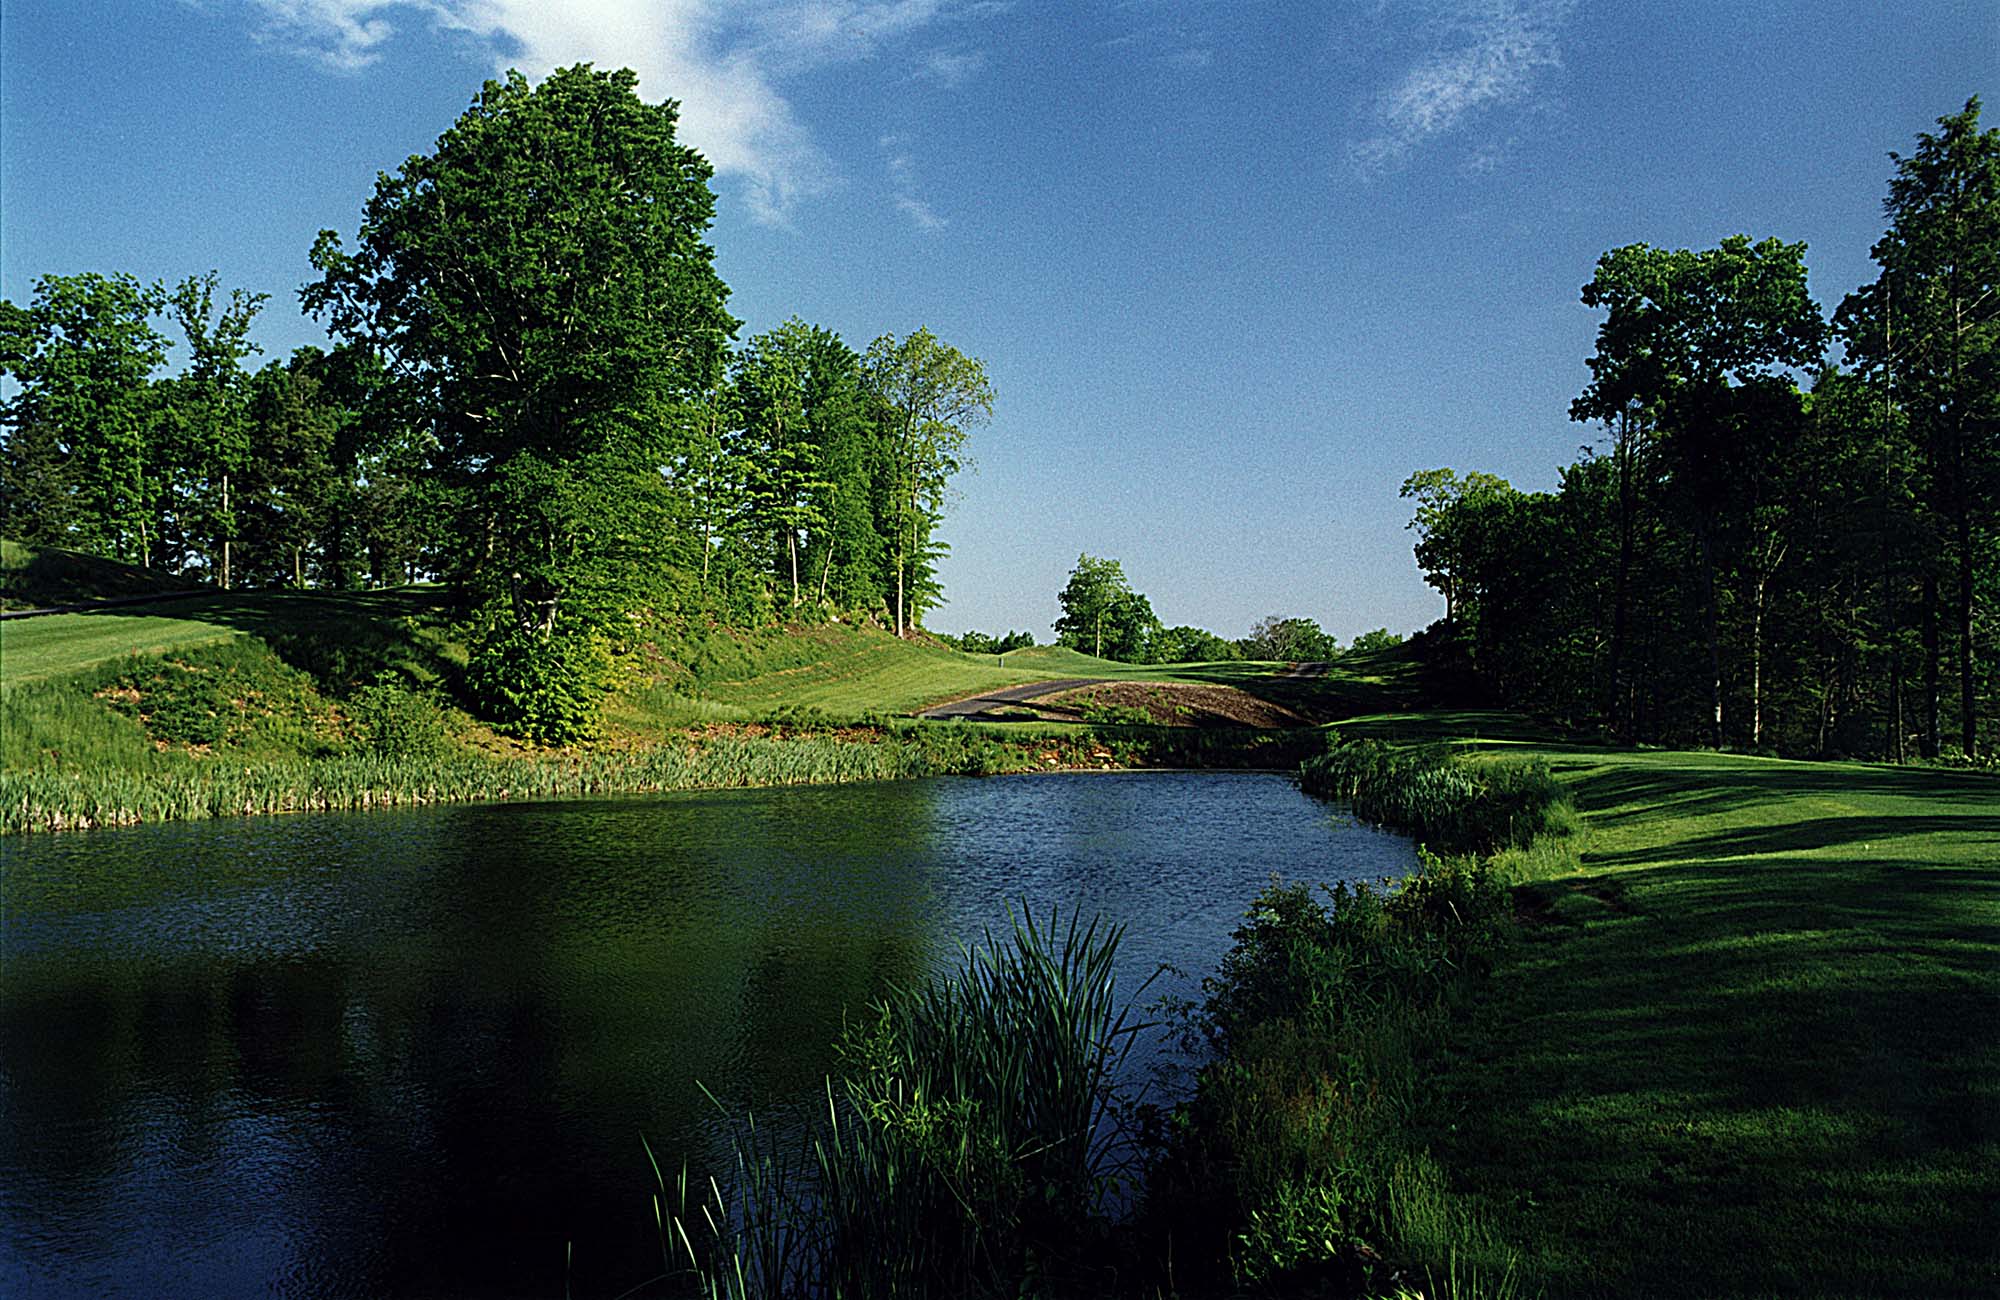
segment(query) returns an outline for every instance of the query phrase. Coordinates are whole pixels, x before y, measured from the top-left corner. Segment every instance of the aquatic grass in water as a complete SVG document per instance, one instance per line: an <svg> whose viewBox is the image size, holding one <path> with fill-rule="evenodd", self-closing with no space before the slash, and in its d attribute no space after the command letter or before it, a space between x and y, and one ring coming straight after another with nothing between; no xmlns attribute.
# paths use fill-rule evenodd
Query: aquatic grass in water
<svg viewBox="0 0 2000 1300"><path fill-rule="evenodd" d="M745 1119L735 1132L731 1183L709 1182L699 1200L691 1200L685 1173L660 1219L670 1268L692 1272L702 1294L720 1300L779 1295L865 1296L1012 1293L1053 1276L1082 1277L1103 1266L1092 1250L1108 1234L1110 1197L1129 1170L1121 1120L1129 1101L1114 1080L1139 1026L1117 997L1112 971L1123 928L1051 916L1044 926L1025 914L1015 919L1010 939L988 938L956 971L890 997L842 1043L842 1076L827 1082L824 1112L805 1123L796 1149Z"/></svg>

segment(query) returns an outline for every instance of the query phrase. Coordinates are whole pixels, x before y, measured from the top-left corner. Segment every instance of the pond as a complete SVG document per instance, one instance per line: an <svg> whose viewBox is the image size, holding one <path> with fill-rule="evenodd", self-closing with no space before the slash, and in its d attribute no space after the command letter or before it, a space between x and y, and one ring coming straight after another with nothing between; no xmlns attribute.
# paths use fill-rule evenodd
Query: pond
<svg viewBox="0 0 2000 1300"><path fill-rule="evenodd" d="M8 1296L616 1296L659 1272L644 1135L669 1171L715 1159L725 1126L703 1086L728 1105L780 1110L821 1090L844 1018L894 986L956 963L963 944L1006 927L1008 906L1098 913L1127 925L1118 986L1131 991L1164 961L1181 969L1144 993L1193 995L1269 875L1328 882L1400 875L1414 863L1407 840L1354 824L1275 773L1050 774L192 823L0 841L0 1288Z"/></svg>

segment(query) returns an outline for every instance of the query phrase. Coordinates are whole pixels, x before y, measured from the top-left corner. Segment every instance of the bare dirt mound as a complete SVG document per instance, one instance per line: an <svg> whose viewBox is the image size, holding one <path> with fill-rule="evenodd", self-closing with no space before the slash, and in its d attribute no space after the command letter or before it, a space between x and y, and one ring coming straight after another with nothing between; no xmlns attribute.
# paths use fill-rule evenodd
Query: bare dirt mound
<svg viewBox="0 0 2000 1300"><path fill-rule="evenodd" d="M1036 699L1031 707L1048 718L1108 723L1129 722L1172 726L1282 728L1307 727L1313 723L1293 710L1230 686L1177 683L1107 683L1084 687Z"/></svg>

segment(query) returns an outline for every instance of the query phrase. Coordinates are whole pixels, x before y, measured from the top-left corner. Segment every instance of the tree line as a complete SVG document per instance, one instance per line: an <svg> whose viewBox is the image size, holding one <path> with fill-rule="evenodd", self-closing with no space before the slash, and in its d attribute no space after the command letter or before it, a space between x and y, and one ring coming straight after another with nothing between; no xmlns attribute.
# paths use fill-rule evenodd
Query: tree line
<svg viewBox="0 0 2000 1300"><path fill-rule="evenodd" d="M0 409L0 532L20 540L82 549L223 586L345 587L436 578L449 584L475 633L470 679L500 719L556 739L585 726L610 643L643 610L745 625L793 617L857 616L909 634L939 602L940 517L968 432L990 416L995 394L982 364L923 329L853 349L833 332L796 319L741 342L706 237L714 212L710 164L676 140L677 104L641 102L633 73L578 65L532 86L517 72L489 83L432 150L379 177L352 245L329 229L311 250L318 277L299 292L330 341L253 368L252 326L268 296L236 289L223 298L213 272L168 289L121 274L44 275L29 304L0 303L0 361L14 389Z"/></svg>
<svg viewBox="0 0 2000 1300"><path fill-rule="evenodd" d="M1806 291L1805 245L1736 236L1702 252L1634 245L1605 253L1581 298L1604 312L1586 386L1569 413L1602 433L1550 492L1521 492L1494 475L1429 469L1407 479L1419 565L1446 599L1446 616L1430 647L1494 698L1635 740L1889 758L1992 755L2000 604L2000 131L1980 128L1976 97L1893 162L1875 281L1848 294L1827 320ZM1837 341L1845 364L1826 360Z"/></svg>
<svg viewBox="0 0 2000 1300"><path fill-rule="evenodd" d="M1148 598L1131 587L1119 560L1082 554L1057 599L1062 611L1054 626L1057 643L1095 656L1128 663L1155 664L1249 660L1294 662L1327 661L1349 651L1364 652L1388 649L1403 641L1385 628L1363 633L1347 648L1310 618L1272 614L1258 621L1243 638L1232 640L1194 625L1165 626L1154 612ZM1004 639L973 631L953 642L968 652L997 653L1034 644L1029 634L1010 632Z"/></svg>

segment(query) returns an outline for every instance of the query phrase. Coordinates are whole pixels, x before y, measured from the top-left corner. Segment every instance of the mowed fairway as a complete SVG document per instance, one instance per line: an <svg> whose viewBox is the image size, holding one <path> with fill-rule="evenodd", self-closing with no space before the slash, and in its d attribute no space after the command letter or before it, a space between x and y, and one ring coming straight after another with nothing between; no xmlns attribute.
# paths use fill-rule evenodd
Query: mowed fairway
<svg viewBox="0 0 2000 1300"><path fill-rule="evenodd" d="M380 644L405 643L411 638L405 621L428 610L440 598L433 588L396 588L369 591L214 593L152 605L11 619L0 623L0 682L10 684L58 677L126 656L163 654L228 640L244 633L267 639L304 638L332 647L368 641Z"/></svg>
<svg viewBox="0 0 2000 1300"><path fill-rule="evenodd" d="M1583 874L1522 891L1523 939L1483 989L1445 1078L1446 1104L1429 1122L1428 1141L1503 1243L1522 1251L1522 1276L1554 1296L2000 1296L2000 780L1984 774L1699 754L1535 747L1574 789L1591 835Z"/></svg>
<svg viewBox="0 0 2000 1300"><path fill-rule="evenodd" d="M0 681L10 684L62 676L111 659L136 654L162 654L232 639L241 634L225 625L207 622L198 617L111 612L86 614L57 614L0 622Z"/></svg>
<svg viewBox="0 0 2000 1300"><path fill-rule="evenodd" d="M1393 655L1358 656L1336 662L1325 675L1302 678L1287 677L1288 664L1256 661L1136 665L1098 658L1061 646L1040 646L996 656L963 654L948 648L843 628L817 628L796 633L784 649L792 662L703 687L703 698L755 714L789 706L818 709L836 717L872 713L909 714L937 704L1011 686L1056 679L1086 679L1226 685L1317 715L1336 715L1382 706L1410 690L1408 663Z"/></svg>

